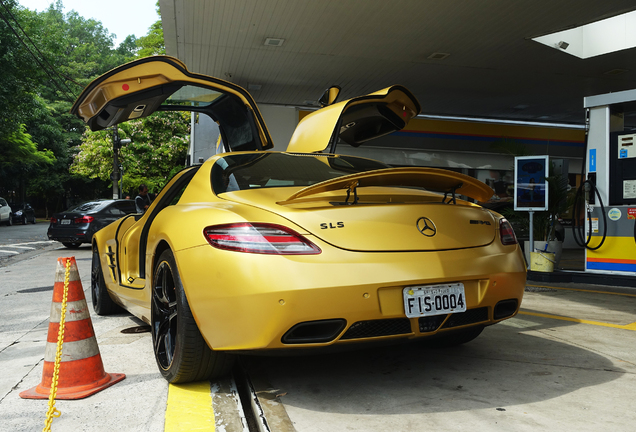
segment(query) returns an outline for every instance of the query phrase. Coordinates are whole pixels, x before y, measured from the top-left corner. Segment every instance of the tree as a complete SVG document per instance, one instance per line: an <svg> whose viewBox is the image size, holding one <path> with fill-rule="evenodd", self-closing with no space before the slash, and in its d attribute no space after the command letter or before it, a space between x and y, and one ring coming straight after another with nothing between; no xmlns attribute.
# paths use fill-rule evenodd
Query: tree
<svg viewBox="0 0 636 432"><path fill-rule="evenodd" d="M96 77L121 64L131 61L137 56L164 53L162 28L160 19L151 27L147 36L138 39L130 34L118 47L114 48L114 36L99 21L82 18L75 10L65 14L62 1L58 0L42 12L31 11L19 5L16 0L0 0L0 152L3 156L0 166L0 195L7 197L15 196L36 198L36 209L59 210L77 200L108 195L109 181L102 179L103 175L92 176L83 171L68 172L75 155L83 152L80 146L85 138L90 145L91 140L84 123L69 112L74 101L82 89ZM48 162L33 162L26 165L21 163L25 153L31 158L46 154ZM126 158L132 160L132 154Z"/></svg>
<svg viewBox="0 0 636 432"><path fill-rule="evenodd" d="M25 16L16 6L15 0L1 0L0 5L0 62L2 73L0 73L0 143L6 142L7 137L11 134L18 132L28 115L29 109L33 101L39 81L42 77L39 69L34 65L31 57L21 42L19 30L16 20Z"/></svg>
<svg viewBox="0 0 636 432"><path fill-rule="evenodd" d="M120 151L120 161L123 167L123 191L135 192L140 184L147 184L151 192L158 192L176 172L185 167L185 160L189 144L190 116L188 112L163 112L159 111L148 117L129 121L118 125L120 139L131 138L131 143L123 146ZM112 129L93 132L87 129L84 136L84 140L73 160L70 171L76 174L105 181L110 179L113 158Z"/></svg>
<svg viewBox="0 0 636 432"><path fill-rule="evenodd" d="M159 20L152 24L147 35L137 39L137 45L139 49L137 53L137 58L141 58L156 55L165 55L164 37L159 6L159 1L156 4L156 10L159 17Z"/></svg>

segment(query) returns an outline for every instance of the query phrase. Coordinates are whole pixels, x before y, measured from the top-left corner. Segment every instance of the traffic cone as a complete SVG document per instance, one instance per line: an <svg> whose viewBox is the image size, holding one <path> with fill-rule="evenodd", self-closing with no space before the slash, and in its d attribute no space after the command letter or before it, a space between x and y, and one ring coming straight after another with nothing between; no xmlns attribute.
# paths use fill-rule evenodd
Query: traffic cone
<svg viewBox="0 0 636 432"><path fill-rule="evenodd" d="M87 397L104 389L124 379L126 374L105 373L78 271L75 258L58 258L45 354L42 380L40 384L19 394L21 398L30 399L48 399L52 383L57 346L57 342L64 290L65 266L67 260L71 260L67 299L64 335L61 360L59 369L56 399L79 399Z"/></svg>

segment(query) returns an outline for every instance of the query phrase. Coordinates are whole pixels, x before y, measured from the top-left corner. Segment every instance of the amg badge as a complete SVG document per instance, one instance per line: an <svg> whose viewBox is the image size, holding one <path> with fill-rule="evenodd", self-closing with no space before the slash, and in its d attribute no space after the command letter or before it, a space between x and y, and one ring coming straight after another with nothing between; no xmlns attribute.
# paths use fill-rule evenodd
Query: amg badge
<svg viewBox="0 0 636 432"><path fill-rule="evenodd" d="M488 221L476 220L470 220L470 224L486 225L490 225L492 224Z"/></svg>

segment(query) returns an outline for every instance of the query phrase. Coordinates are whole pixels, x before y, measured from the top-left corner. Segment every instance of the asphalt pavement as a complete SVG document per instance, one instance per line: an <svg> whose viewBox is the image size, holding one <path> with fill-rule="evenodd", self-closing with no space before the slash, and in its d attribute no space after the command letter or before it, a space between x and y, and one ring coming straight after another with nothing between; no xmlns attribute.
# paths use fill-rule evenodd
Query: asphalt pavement
<svg viewBox="0 0 636 432"><path fill-rule="evenodd" d="M34 256L45 250L51 250L62 246L61 243L48 240L47 231L49 225L48 221L44 221L40 220L35 224L4 226L0 226L0 267L18 261L27 257Z"/></svg>

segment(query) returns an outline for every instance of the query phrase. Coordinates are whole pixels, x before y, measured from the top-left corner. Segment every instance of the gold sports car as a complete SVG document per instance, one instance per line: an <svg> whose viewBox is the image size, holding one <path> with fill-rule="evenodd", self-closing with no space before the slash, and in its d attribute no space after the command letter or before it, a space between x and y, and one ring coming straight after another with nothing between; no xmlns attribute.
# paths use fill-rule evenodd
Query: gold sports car
<svg viewBox="0 0 636 432"><path fill-rule="evenodd" d="M104 74L87 87L71 109L95 131L162 110L186 110L208 120L210 157L185 169L171 179L144 214L131 214L98 231L93 238L91 291L94 310L102 316L123 308L151 325L156 360L163 377L175 384L227 374L236 354L351 348L377 343L425 339L444 345L456 345L475 339L485 327L514 316L520 307L526 279L525 263L511 225L501 216L461 197L485 202L494 193L488 186L469 176L434 168L392 168L378 161L338 154L336 146L354 145L402 129L420 110L420 104L406 88L397 86L334 104L335 91L325 93L325 107L305 117L297 126L285 153L269 151L273 143L258 108L248 92L234 84L188 71L185 65L173 57L161 56L140 59Z"/></svg>

